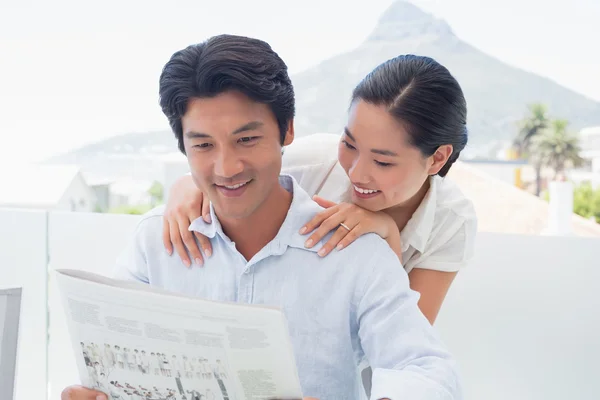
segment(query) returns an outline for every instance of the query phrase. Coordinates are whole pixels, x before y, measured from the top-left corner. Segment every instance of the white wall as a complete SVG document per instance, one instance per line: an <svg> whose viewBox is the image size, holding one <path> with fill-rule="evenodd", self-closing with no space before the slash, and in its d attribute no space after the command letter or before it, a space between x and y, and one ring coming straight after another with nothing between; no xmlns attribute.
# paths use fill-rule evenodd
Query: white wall
<svg viewBox="0 0 600 400"><path fill-rule="evenodd" d="M600 290L600 239L490 234L480 234L473 264L459 274L448 296L437 324L445 341L460 361L467 389L465 395L465 400L533 400L586 399L598 398L597 376L598 372L597 361L600 357L600 315L598 311Z"/></svg>
<svg viewBox="0 0 600 400"><path fill-rule="evenodd" d="M444 340L460 362L465 382L465 400L537 400L590 399L598 397L596 361L600 358L600 315L598 311L600 288L600 240L596 239L488 234L480 234L477 242L475 259L471 266L459 274L450 292L436 324ZM114 259L132 232L139 217L128 216L75 213L51 213L49 221L51 268L73 268L109 274ZM44 243L39 234L44 219L11 215L12 211L0 213L0 243L9 243L10 251L0 254L3 277L18 271L32 286L44 273L28 276L26 267L43 265L43 258L35 255L38 250L43 253ZM50 400L59 400L62 387L77 382L73 353L69 343L61 307L53 282L50 287L50 340L49 344ZM27 332L33 336L25 347L28 378L16 400L45 399L31 382L41 382L35 367L43 364L43 330L40 324L45 306L36 292L37 325ZM43 281L35 287L43 294ZM15 225L21 234L15 235Z"/></svg>
<svg viewBox="0 0 600 400"><path fill-rule="evenodd" d="M46 399L47 394L46 386L47 310L46 294L47 280L46 266L47 262L46 233L47 228L46 213L42 211L16 210L0 208L0 288L22 287L22 297L17 356L15 395L15 400Z"/></svg>

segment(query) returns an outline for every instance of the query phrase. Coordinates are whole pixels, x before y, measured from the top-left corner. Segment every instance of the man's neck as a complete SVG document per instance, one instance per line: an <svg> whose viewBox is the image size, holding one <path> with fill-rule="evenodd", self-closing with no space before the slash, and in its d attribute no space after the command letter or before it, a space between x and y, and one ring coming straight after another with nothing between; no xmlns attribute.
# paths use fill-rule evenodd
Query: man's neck
<svg viewBox="0 0 600 400"><path fill-rule="evenodd" d="M273 240L279 231L286 217L290 207L292 199L292 194L283 187L278 184L262 205L251 215L246 218L240 219L219 219L224 233L235 243L238 251L243 255L246 260L249 260L272 240Z"/></svg>

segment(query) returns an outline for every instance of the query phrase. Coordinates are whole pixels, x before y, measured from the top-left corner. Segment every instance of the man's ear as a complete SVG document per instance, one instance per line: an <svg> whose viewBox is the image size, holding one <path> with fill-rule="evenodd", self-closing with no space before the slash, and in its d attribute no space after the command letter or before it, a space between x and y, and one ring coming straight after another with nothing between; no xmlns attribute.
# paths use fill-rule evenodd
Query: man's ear
<svg viewBox="0 0 600 400"><path fill-rule="evenodd" d="M294 131L294 123L293 119L289 121L288 127L282 144L283 146L287 146L289 145L293 142L295 134Z"/></svg>

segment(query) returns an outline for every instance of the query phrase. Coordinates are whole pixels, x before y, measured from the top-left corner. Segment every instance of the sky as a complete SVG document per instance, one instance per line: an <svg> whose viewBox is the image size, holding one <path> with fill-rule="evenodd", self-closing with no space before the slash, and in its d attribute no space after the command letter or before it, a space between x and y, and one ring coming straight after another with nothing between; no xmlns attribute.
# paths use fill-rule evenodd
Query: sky
<svg viewBox="0 0 600 400"><path fill-rule="evenodd" d="M392 0L371 0L367 2L332 0L275 1L271 0L170 1L108 0L93 3L73 0L22 0L0 2L0 163L33 162L121 133L168 129L168 125L158 106L157 85L161 68L174 51L218 33L233 33L257 37L268 41L287 63L291 73L300 72L336 54L353 49L366 38ZM447 21L460 38L509 64L540 74L600 102L600 51L594 49L593 38L600 38L600 1L596 0L413 0L415 4Z"/></svg>

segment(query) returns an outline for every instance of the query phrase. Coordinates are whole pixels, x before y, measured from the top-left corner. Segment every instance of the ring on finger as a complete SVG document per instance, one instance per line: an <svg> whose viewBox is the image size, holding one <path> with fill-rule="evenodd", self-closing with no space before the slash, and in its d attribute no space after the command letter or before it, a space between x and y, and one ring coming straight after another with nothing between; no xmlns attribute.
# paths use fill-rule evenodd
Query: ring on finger
<svg viewBox="0 0 600 400"><path fill-rule="evenodd" d="M347 230L347 231L351 231L351 230L348 226L343 223L340 223L340 227L341 226Z"/></svg>

